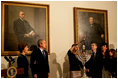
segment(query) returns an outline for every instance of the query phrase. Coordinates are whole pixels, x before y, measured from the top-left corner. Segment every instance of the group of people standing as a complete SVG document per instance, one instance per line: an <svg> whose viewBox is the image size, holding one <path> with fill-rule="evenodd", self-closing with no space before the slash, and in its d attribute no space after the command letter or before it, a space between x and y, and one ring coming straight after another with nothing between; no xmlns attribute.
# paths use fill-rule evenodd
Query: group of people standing
<svg viewBox="0 0 118 79"><path fill-rule="evenodd" d="M101 47L99 48L96 43L91 43L91 57L88 62L87 61L85 65L86 69L86 72L88 77L97 78L106 78L110 77L115 78L117 77L117 55L116 50L112 49L109 50L108 47L107 43L103 43ZM30 58L30 65L32 72L32 76L35 78L48 78L49 76L49 71L48 54L46 50L45 51L46 45L46 41L42 39L39 39L37 43L38 47L33 47L32 51L33 51ZM82 77L82 72L83 66L81 61L79 61L78 56L79 54L76 52L80 49L79 48L78 44L73 44L71 48L69 49L68 53L67 53L69 57L70 71L70 77L73 78L78 78ZM24 43L20 43L18 46L18 48L21 54L18 56L17 63L18 68L24 68L24 74L20 75L17 75L17 77L23 78L27 78L30 76L28 75L29 69L29 63L27 59L26 54L27 53L29 48L28 49L28 44Z"/></svg>
<svg viewBox="0 0 118 79"><path fill-rule="evenodd" d="M38 47L33 47L32 50L33 51L30 58L30 65L32 73L32 76L35 78L48 78L49 74L49 69L48 58L48 54L46 50L45 51L46 45L46 41L42 39L39 39L37 43ZM29 70L29 64L28 60L26 56L26 52L27 54L29 47L28 49L28 44L24 43L19 43L18 48L21 54L18 56L17 63L18 68L24 68L24 74L20 75L18 75L15 77L22 78L28 78L29 76L29 72L28 74Z"/></svg>
<svg viewBox="0 0 118 79"><path fill-rule="evenodd" d="M93 38L95 38L93 43L89 44L91 42L86 41L86 49L90 49L91 51L91 57L89 61L85 63L86 68L86 72L88 76L94 78L111 77L117 77L117 57L116 50L112 49L109 50L108 47L107 43L102 44L100 47L96 44L101 42L100 40L104 39L104 32L101 31L103 30L99 30L98 25L94 23L94 19L95 18L91 17L89 19L90 24L88 26L90 25L90 27L88 31L87 31L85 35L86 35L86 40L93 41ZM15 21L14 22L14 31L17 37L19 43L18 47L19 50L21 54L18 57L17 62L17 66L20 68L24 68L24 74L22 75L17 75L17 77L29 78L27 77L29 77L28 73L29 69L29 63L27 59L26 54L28 50L28 44L36 44L36 40L33 39L39 38L38 37L35 31L29 24L25 19L24 21L25 15L24 11L19 11L19 18ZM46 41L42 39L39 39L37 43L38 47L36 46L32 48L32 53L30 59L30 65L32 72L32 76L35 78L48 78L49 74L49 73L48 54L46 50L45 51L46 45ZM78 44L73 44L71 48L70 48L68 52L70 67L71 78L77 78L82 76L82 67L83 67L82 63L78 60L78 56L77 52L79 49L78 42ZM19 42L25 41L27 43L21 43Z"/></svg>
<svg viewBox="0 0 118 79"><path fill-rule="evenodd" d="M111 78L109 77L116 78L117 76L117 55L116 50L112 49L109 50L108 48L108 44L106 43L104 43L100 46L102 47L98 47L96 43L92 42L94 43L91 43L91 53L90 51L91 57L88 62L87 61L85 65L86 69L86 72L88 77L97 78ZM70 74L71 78L78 78L82 76L82 63L78 60L78 56L77 52L79 49L78 44L73 44L71 48L69 49L68 54L69 58L70 70ZM80 72L79 73L79 74L76 73Z"/></svg>

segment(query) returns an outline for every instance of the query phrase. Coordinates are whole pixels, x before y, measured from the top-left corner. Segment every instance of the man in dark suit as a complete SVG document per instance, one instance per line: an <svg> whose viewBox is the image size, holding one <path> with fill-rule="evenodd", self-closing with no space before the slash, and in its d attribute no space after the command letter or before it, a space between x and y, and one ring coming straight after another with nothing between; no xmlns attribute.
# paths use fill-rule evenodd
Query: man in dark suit
<svg viewBox="0 0 118 79"><path fill-rule="evenodd" d="M21 42L25 42L32 45L33 43L34 45L35 38L33 37L36 37L36 34L34 30L30 25L24 18L25 18L25 14L24 11L19 11L19 18L18 19L14 21L14 31L16 35L17 39L19 43Z"/></svg>
<svg viewBox="0 0 118 79"><path fill-rule="evenodd" d="M97 49L97 44L95 43L91 43L91 47L92 53L90 54L92 54L90 59L86 64L87 71L87 75L93 78L101 78L102 76L102 56L101 52Z"/></svg>
<svg viewBox="0 0 118 79"><path fill-rule="evenodd" d="M31 60L31 65L32 73L34 78L48 78L49 74L49 69L48 58L48 54L46 50L45 51L46 45L46 41L42 39L39 39L38 42L38 48L37 48L32 52L30 62Z"/></svg>

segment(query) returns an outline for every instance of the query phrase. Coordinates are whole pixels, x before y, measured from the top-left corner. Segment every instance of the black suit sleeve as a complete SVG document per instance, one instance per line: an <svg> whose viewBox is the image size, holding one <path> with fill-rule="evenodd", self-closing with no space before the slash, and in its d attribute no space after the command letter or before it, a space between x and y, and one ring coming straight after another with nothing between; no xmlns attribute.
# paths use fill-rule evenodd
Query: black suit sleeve
<svg viewBox="0 0 118 79"><path fill-rule="evenodd" d="M49 64L48 58L48 54L46 50L47 60L47 69L48 73L50 73Z"/></svg>
<svg viewBox="0 0 118 79"><path fill-rule="evenodd" d="M37 53L36 55L37 51L35 50L34 50L31 55L30 61L30 65L32 72L33 75L37 73L37 65L33 63L36 62Z"/></svg>

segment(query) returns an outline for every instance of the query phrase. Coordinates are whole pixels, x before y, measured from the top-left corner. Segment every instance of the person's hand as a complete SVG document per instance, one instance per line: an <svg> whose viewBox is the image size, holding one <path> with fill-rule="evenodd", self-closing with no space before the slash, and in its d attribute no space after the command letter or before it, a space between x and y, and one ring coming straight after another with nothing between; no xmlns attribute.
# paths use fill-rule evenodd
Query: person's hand
<svg viewBox="0 0 118 79"><path fill-rule="evenodd" d="M51 73L48 73L48 78L50 74Z"/></svg>
<svg viewBox="0 0 118 79"><path fill-rule="evenodd" d="M91 70L87 69L86 68L86 72L89 72Z"/></svg>
<svg viewBox="0 0 118 79"><path fill-rule="evenodd" d="M30 37L30 34L25 34L24 37Z"/></svg>
<svg viewBox="0 0 118 79"><path fill-rule="evenodd" d="M34 74L34 78L37 78L37 74Z"/></svg>
<svg viewBox="0 0 118 79"><path fill-rule="evenodd" d="M30 35L35 36L36 34L34 32Z"/></svg>
<svg viewBox="0 0 118 79"><path fill-rule="evenodd" d="M75 46L74 46L70 48L71 53L74 49L75 47Z"/></svg>
<svg viewBox="0 0 118 79"><path fill-rule="evenodd" d="M35 59L34 64L36 64L36 60Z"/></svg>

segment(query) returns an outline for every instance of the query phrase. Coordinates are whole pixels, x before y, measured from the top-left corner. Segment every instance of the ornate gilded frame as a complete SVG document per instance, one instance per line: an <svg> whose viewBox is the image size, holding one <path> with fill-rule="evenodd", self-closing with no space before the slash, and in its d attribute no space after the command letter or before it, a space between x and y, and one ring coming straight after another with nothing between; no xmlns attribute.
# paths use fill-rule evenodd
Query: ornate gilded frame
<svg viewBox="0 0 118 79"><path fill-rule="evenodd" d="M107 10L94 9L84 8L74 7L74 41L75 43L79 41L80 41L79 38L79 28L80 30L79 25L80 27L79 21L80 15L79 17L79 12L82 12L87 13L87 11L89 16L89 12L90 13L103 14L104 16L104 26L105 38L105 42L108 43L108 16L107 18L108 13ZM83 20L82 17L81 20Z"/></svg>
<svg viewBox="0 0 118 79"><path fill-rule="evenodd" d="M45 8L46 10L46 16L45 14L46 18L46 27L45 25L46 29L45 28L46 32L46 36L45 39L46 37L46 42L47 46L46 50L50 53L50 47L49 34L49 5L45 4L41 4L29 3L20 2L6 1L2 1L1 4L1 54L2 56L7 55L19 55L19 51L5 51L4 48L4 41L5 43L4 36L5 22L5 5L9 5L22 6L28 7L39 8ZM30 51L31 52L27 54L29 54L32 52Z"/></svg>

